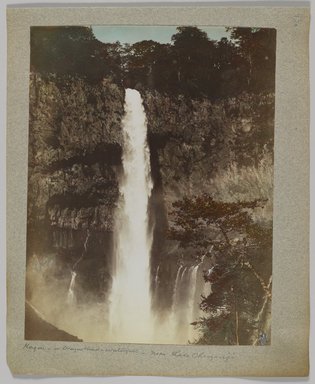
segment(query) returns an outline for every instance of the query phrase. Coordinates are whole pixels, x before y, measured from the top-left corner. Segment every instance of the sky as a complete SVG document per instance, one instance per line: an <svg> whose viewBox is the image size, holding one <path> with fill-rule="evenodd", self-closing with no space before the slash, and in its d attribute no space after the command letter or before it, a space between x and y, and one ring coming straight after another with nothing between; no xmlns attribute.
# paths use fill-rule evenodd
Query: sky
<svg viewBox="0 0 315 384"><path fill-rule="evenodd" d="M162 43L171 43L171 36L177 32L176 26L92 26L93 33L97 39L103 42L110 43L118 41L122 43L127 43L132 44L138 41L147 40L153 40ZM219 40L223 37L229 37L229 32L225 32L225 27L209 27L197 26L203 31L207 32L209 38L213 40Z"/></svg>

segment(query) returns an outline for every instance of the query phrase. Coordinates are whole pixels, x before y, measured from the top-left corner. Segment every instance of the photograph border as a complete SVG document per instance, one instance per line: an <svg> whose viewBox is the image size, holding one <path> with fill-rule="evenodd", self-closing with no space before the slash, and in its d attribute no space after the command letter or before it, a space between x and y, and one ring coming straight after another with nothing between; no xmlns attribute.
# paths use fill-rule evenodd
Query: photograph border
<svg viewBox="0 0 315 384"><path fill-rule="evenodd" d="M7 286L8 304L7 327L7 357L10 368L14 374L33 375L146 375L195 376L306 376L308 371L309 303L309 253L308 249L309 197L309 104L308 49L309 7L254 7L242 6L220 7L214 6L180 7L151 7L8 8L8 27L7 189ZM277 28L276 99L274 170L273 275L272 324L272 341L270 346L259 347L245 346L192 346L84 343L40 342L24 342L24 310L26 239L26 217L29 93L29 27L35 25L89 25L95 24L116 25L205 25Z"/></svg>

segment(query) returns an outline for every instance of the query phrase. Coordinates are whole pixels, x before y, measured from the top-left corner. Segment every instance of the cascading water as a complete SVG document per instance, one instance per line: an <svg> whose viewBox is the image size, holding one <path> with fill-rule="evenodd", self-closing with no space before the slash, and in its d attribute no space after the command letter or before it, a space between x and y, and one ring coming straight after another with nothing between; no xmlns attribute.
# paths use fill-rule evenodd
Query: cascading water
<svg viewBox="0 0 315 384"><path fill-rule="evenodd" d="M173 295L172 312L175 313L181 305L181 300L182 292L184 287L183 278L184 277L188 267L184 267L180 266L178 270L174 288Z"/></svg>
<svg viewBox="0 0 315 384"><path fill-rule="evenodd" d="M68 292L67 300L69 304L73 304L75 300L75 296L74 291L75 286L76 272L72 271L71 272L71 279L69 287Z"/></svg>
<svg viewBox="0 0 315 384"><path fill-rule="evenodd" d="M148 220L148 203L153 185L150 173L150 156L147 141L147 134L146 117L139 91L127 88L125 98L125 115L122 122L123 134L123 174L119 186L121 196L116 214L115 233L115 248L113 264L113 282L110 297L110 341L121 342L152 342L153 334L153 325L151 309L150 276L150 257L152 241L152 234L149 229Z"/></svg>
<svg viewBox="0 0 315 384"><path fill-rule="evenodd" d="M188 303L188 309L189 323L195 320L196 308L195 303L197 302L196 300L197 280L197 276L199 265L196 266L191 268L190 282L190 287ZM190 342L194 335L194 329L190 324L188 329L189 341L190 339Z"/></svg>
<svg viewBox="0 0 315 384"><path fill-rule="evenodd" d="M170 316L168 323L170 328L172 329L173 337L173 342L181 344L186 344L194 339L196 335L196 333L191 323L197 319L199 314L198 311L198 302L200 298L200 277L198 273L199 268L199 264L191 267L180 265L177 271L172 298L172 304Z"/></svg>
<svg viewBox="0 0 315 384"><path fill-rule="evenodd" d="M154 288L157 289L159 281L159 274L160 266L157 267L155 278L154 281Z"/></svg>
<svg viewBox="0 0 315 384"><path fill-rule="evenodd" d="M178 287L180 280L181 274L180 274L183 267L181 264L177 271L174 287L173 291L172 300L172 312L174 312L176 303L176 299L178 294Z"/></svg>
<svg viewBox="0 0 315 384"><path fill-rule="evenodd" d="M146 117L140 94L135 90L127 89L125 97L125 115L122 122L123 136L123 174L119 182L120 198L116 212L114 256L112 266L113 283L109 299L109 333L106 341L129 343L174 343L187 344L194 334L190 323L195 320L199 291L197 293L198 266L180 266L177 271L172 294L172 305L169 316L163 319L154 317L151 307L150 257L152 242L152 232L149 228L148 217L148 204L153 186L150 167L150 155L147 140L147 134ZM154 273L153 282L154 300L159 289L162 268L158 265Z"/></svg>
<svg viewBox="0 0 315 384"><path fill-rule="evenodd" d="M71 271L71 279L69 287L67 296L67 300L69 304L74 304L75 300L75 285L77 273L75 271L78 265L82 260L86 254L87 252L87 247L88 241L90 237L90 232L88 229L87 234L83 245L84 249L81 255L77 261L74 264Z"/></svg>

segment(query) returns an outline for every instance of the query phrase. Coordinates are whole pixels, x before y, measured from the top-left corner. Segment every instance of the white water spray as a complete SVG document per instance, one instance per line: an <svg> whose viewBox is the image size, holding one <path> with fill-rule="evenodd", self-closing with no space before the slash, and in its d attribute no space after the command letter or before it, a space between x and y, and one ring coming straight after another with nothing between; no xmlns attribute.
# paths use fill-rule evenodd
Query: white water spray
<svg viewBox="0 0 315 384"><path fill-rule="evenodd" d="M139 91L127 89L125 99L125 116L122 122L123 132L123 176L120 182L120 189L121 197L116 216L115 230L116 244L115 254L113 262L113 283L110 298L110 341L121 342L151 342L153 335L153 326L151 310L150 278L150 256L152 240L152 235L149 230L148 221L148 202L153 185L150 174L150 158L147 140L147 130L145 113Z"/></svg>

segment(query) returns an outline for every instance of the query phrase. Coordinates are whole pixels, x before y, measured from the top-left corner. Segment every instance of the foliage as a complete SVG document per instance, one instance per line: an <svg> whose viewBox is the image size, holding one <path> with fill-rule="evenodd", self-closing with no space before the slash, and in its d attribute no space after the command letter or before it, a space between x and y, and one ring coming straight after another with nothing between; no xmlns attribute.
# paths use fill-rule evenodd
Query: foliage
<svg viewBox="0 0 315 384"><path fill-rule="evenodd" d="M272 218L272 204L273 182L273 160L270 152L263 152L263 154L258 161L258 165L240 166L237 162L233 162L225 169L219 169L211 181L211 190L214 197L218 200L230 202L245 201L251 201L259 199L265 200L266 204L260 209L255 209L252 213L252 217L255 217L257 220L262 221L270 222Z"/></svg>
<svg viewBox="0 0 315 384"><path fill-rule="evenodd" d="M254 91L274 88L275 76L276 37L276 29L252 28L230 28L232 41L233 39L238 47L238 52L241 57L244 58L245 68L248 86L250 90Z"/></svg>
<svg viewBox="0 0 315 384"><path fill-rule="evenodd" d="M198 343L215 344L251 344L257 341L259 333L264 327L261 315L265 310L266 302L271 296L271 260L272 228L268 226L263 227L252 220L251 211L259 206L263 206L266 202L259 200L244 202L216 202L209 194L190 198L186 198L173 204L174 209L172 213L173 225L169 232L170 238L179 241L183 247L193 246L200 251L198 255L202 261L205 256L211 259L212 267L204 273L205 281L211 283L211 294L207 297L202 297L200 307L206 315L192 324L201 329L202 335Z"/></svg>
<svg viewBox="0 0 315 384"><path fill-rule="evenodd" d="M177 79L179 89L185 94L190 94L193 96L203 95L204 96L208 95L210 88L213 88L215 81L214 70L215 72L214 61L214 53L215 47L214 42L209 40L206 33L195 27L177 27L178 32L172 36L174 56L175 57L174 64L176 65Z"/></svg>
<svg viewBox="0 0 315 384"><path fill-rule="evenodd" d="M231 28L231 39L223 38L219 41L210 40L205 32L194 26L182 26L177 28L177 33L173 34L171 44L162 44L151 41L142 41L127 47L124 52L127 70L124 74L127 78L127 83L170 93L176 93L188 95L194 98L207 97L213 99L237 95L244 91L259 92L265 91L274 92L275 54L275 29Z"/></svg>
<svg viewBox="0 0 315 384"><path fill-rule="evenodd" d="M171 53L168 45L159 43L151 40L146 40L134 43L133 45L126 44L123 50L124 62L124 66L122 75L126 86L133 86L153 88L161 91L161 85L171 81L172 66L170 64Z"/></svg>
<svg viewBox="0 0 315 384"><path fill-rule="evenodd" d="M120 71L120 55L115 52L115 45L105 44L98 41L94 36L91 28L78 26L56 27L31 27L31 70L44 74L51 73L55 73L61 75L68 74L81 76L91 81L98 81L105 77L111 76L116 77Z"/></svg>
<svg viewBox="0 0 315 384"><path fill-rule="evenodd" d="M126 87L153 89L163 92L188 95L194 98L202 98L207 97L213 99L237 95L244 91L257 92L268 91L274 92L275 56L275 29L231 28L231 39L223 38L219 41L210 40L205 32L194 26L182 26L178 27L169 44L163 44L150 40L139 41L133 44L109 43L102 43L96 39L90 27L77 26L59 27L31 27L31 69L40 73L74 74L84 77L91 81L98 81L106 77L110 77L117 83Z"/></svg>
<svg viewBox="0 0 315 384"><path fill-rule="evenodd" d="M230 202L228 203L215 201L210 195L205 194L192 198L186 198L172 204L175 209L172 213L172 222L173 226L170 230L170 235L172 238L180 241L182 246L191 245L192 241L196 245L206 247L210 245L214 245L218 243L209 236L209 228L216 232L220 232L225 241L225 247L230 245L229 234L237 229L238 233L244 233L251 221L248 210L251 210L264 203L258 200L247 202Z"/></svg>

